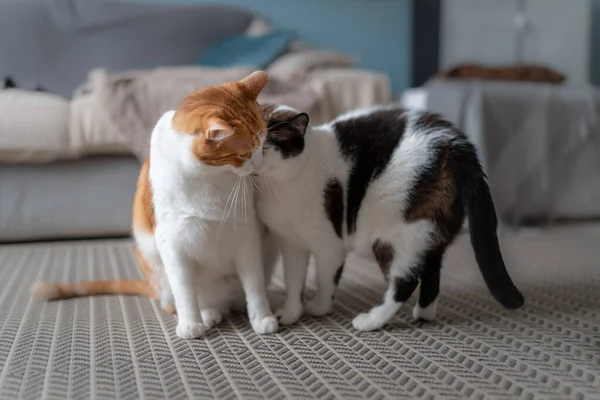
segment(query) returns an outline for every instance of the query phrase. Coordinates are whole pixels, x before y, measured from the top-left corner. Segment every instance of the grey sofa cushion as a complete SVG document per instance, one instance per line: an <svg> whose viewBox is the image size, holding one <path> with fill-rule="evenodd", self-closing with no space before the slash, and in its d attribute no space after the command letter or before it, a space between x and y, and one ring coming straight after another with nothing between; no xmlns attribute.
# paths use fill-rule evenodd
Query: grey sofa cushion
<svg viewBox="0 0 600 400"><path fill-rule="evenodd" d="M0 165L0 242L89 237L124 236L130 234L132 202L140 167L139 161L132 157L99 157L70 161L58 162L45 165Z"/></svg>
<svg viewBox="0 0 600 400"><path fill-rule="evenodd" d="M245 31L253 19L252 15L243 11L221 6L193 6L106 1L94 2L87 0L50 0L42 1L25 0L16 2L0 1L0 76L12 76L22 87L31 88L40 85L53 92L70 97L77 86L85 81L88 71L101 66L110 72L132 69L193 64L209 45L214 42Z"/></svg>

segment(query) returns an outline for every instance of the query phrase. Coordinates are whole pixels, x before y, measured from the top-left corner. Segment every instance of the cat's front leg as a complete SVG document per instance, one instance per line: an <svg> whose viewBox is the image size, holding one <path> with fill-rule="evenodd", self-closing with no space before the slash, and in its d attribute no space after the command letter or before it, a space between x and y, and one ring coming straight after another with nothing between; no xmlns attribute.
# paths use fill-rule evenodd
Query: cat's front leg
<svg viewBox="0 0 600 400"><path fill-rule="evenodd" d="M339 282L343 271L345 259L345 252L342 246L331 245L328 249L323 248L314 253L316 265L317 285L317 290L314 299L306 303L306 312L311 315L316 316L322 316L330 312L332 308L335 295L335 291Z"/></svg>
<svg viewBox="0 0 600 400"><path fill-rule="evenodd" d="M159 250L164 266L168 281L174 297L178 320L176 332L179 337L186 339L190 339L202 337L208 329L202 322L202 318L201 313L197 299L195 284L196 267L194 263L181 254L171 244L162 242L159 246Z"/></svg>
<svg viewBox="0 0 600 400"><path fill-rule="evenodd" d="M277 319L273 314L270 307L266 293L266 288L262 260L260 243L257 237L248 238L242 243L236 255L235 262L237 272L245 293L249 319L255 332L261 334L276 332L279 326Z"/></svg>
<svg viewBox="0 0 600 400"><path fill-rule="evenodd" d="M286 295L286 299L284 305L275 313L281 324L286 325L295 323L302 315L303 310L302 297L302 293L304 289L310 253L308 251L301 249L286 241L282 238L279 242L283 260L284 276Z"/></svg>

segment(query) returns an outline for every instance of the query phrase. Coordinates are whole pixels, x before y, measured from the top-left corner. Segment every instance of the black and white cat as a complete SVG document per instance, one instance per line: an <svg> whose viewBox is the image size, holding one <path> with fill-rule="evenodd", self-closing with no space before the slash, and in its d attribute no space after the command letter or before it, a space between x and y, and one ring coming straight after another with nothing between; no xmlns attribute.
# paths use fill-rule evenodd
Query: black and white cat
<svg viewBox="0 0 600 400"><path fill-rule="evenodd" d="M513 283L504 265L496 233L497 219L491 196L474 147L462 133L436 115L390 107L380 107L354 111L320 127L308 127L308 115L284 106L263 105L262 111L269 128L264 150L264 165L259 172L260 193L257 205L259 216L278 237L283 257L287 298L283 307L276 313L283 325L295 322L303 313L302 296L310 253L314 255L317 271L317 291L314 299L305 305L308 314L319 316L331 311L335 291L343 270L346 254L351 251L376 260L388 282L388 288L380 304L353 319L354 328L367 331L380 328L391 319L421 282L419 300L413 311L414 317L430 320L436 316L442 258L448 246L459 232L466 214L468 218L472 243L481 272L492 295L506 308L513 309L523 306L524 298Z"/></svg>

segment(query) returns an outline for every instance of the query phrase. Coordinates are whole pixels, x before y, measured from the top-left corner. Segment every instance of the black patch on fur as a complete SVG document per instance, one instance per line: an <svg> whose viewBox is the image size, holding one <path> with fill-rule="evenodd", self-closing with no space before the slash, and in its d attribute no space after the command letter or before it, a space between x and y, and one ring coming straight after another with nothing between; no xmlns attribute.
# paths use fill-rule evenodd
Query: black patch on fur
<svg viewBox="0 0 600 400"><path fill-rule="evenodd" d="M395 277L394 280L395 291L394 294L394 302L406 302L418 286L418 279L414 275L410 275L405 277Z"/></svg>
<svg viewBox="0 0 600 400"><path fill-rule="evenodd" d="M422 150L433 153L432 162L422 167L413 187L408 191L407 204L404 213L405 220L410 221L425 218L435 221L440 230L441 238L437 239L450 243L461 228L464 218L464 205L459 186L472 178L483 174L473 145L466 139L465 135L437 114L423 113L415 123L415 128L420 135L428 135L444 130L452 134L452 138L446 138L432 141L429 148Z"/></svg>
<svg viewBox="0 0 600 400"><path fill-rule="evenodd" d="M404 210L404 220L413 221L424 218L434 221L438 229L436 240L440 243L450 244L462 227L465 215L465 206L461 188L468 182L483 175L474 146L466 139L465 135L437 115L425 113L419 118L415 125L417 129L427 130L417 133L425 135L444 129L450 131L453 137L433 140L425 151L433 153L432 162L422 167L414 184L407 194L407 204Z"/></svg>
<svg viewBox="0 0 600 400"><path fill-rule="evenodd" d="M342 264L337 270L334 277L334 282L336 286L338 286L344 269L344 265L346 264Z"/></svg>
<svg viewBox="0 0 600 400"><path fill-rule="evenodd" d="M304 140L302 137L294 136L286 136L288 137L280 136L273 136L267 135L265 143L265 149L269 147L273 147L280 153L282 158L285 159L295 157L302 153L304 149Z"/></svg>
<svg viewBox="0 0 600 400"><path fill-rule="evenodd" d="M417 120L415 124L415 129L435 130L446 129L454 129L453 125L448 121L442 118L439 114L425 112Z"/></svg>
<svg viewBox="0 0 600 400"><path fill-rule="evenodd" d="M385 279L388 280L390 268L393 261L395 255L395 251L392 245L377 239L372 246L372 251Z"/></svg>
<svg viewBox="0 0 600 400"><path fill-rule="evenodd" d="M278 151L283 159L295 157L302 153L305 145L304 136L309 120L307 114L303 113L294 116L290 116L287 110L284 112L274 113L272 118L267 121L267 135L265 143L265 149L272 147ZM291 118L288 120L277 120L278 113L283 118Z"/></svg>
<svg viewBox="0 0 600 400"><path fill-rule="evenodd" d="M341 182L336 178L330 178L327 182L324 191L324 200L325 210L328 218L332 224L336 233L339 238L342 238L342 229L344 213L344 194Z"/></svg>
<svg viewBox="0 0 600 400"><path fill-rule="evenodd" d="M404 110L396 108L378 110L370 114L336 122L333 125L342 156L352 164L348 181L346 209L347 230L350 235L356 231L356 221L361 204L370 183L384 171L388 164L405 131L406 125L406 118Z"/></svg>
<svg viewBox="0 0 600 400"><path fill-rule="evenodd" d="M428 251L423 258L421 268L421 283L419 299L419 304L423 309L433 303L438 296L440 285L440 273L442 260L445 249L445 247L438 247Z"/></svg>

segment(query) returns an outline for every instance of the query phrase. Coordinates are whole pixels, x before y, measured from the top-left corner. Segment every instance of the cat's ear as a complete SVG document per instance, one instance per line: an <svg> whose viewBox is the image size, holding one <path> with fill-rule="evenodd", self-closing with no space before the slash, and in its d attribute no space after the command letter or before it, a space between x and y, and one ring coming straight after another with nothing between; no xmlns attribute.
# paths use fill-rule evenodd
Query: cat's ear
<svg viewBox="0 0 600 400"><path fill-rule="evenodd" d="M309 123L309 116L305 113L300 113L293 117L290 121L290 122L296 131L297 130L303 137L305 133Z"/></svg>
<svg viewBox="0 0 600 400"><path fill-rule="evenodd" d="M244 87L246 94L250 100L255 101L260 93L266 85L268 81L268 74L263 71L256 71L240 81L240 84Z"/></svg>
<svg viewBox="0 0 600 400"><path fill-rule="evenodd" d="M234 129L228 124L222 120L213 118L208 121L205 131L205 136L208 140L212 141L217 142L221 141L234 134Z"/></svg>

